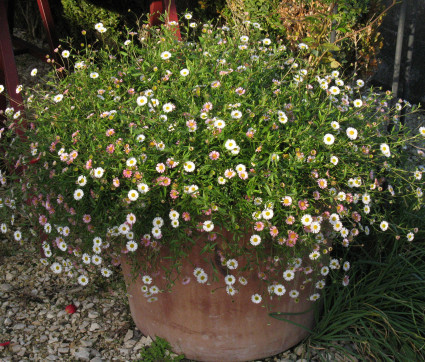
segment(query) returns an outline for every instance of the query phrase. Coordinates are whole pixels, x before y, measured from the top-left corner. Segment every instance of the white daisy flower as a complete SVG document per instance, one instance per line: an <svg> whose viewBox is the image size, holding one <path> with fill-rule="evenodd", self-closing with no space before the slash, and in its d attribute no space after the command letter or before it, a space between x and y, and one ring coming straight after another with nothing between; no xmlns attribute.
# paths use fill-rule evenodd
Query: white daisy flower
<svg viewBox="0 0 425 362"><path fill-rule="evenodd" d="M226 139L225 145L224 145L226 149L231 151L232 150L237 146L236 142L232 139L228 139L227 141Z"/></svg>
<svg viewBox="0 0 425 362"><path fill-rule="evenodd" d="M187 172L191 172L195 171L195 167L196 168L194 163L190 161L186 161L184 164L184 170Z"/></svg>
<svg viewBox="0 0 425 362"><path fill-rule="evenodd" d="M61 94L57 94L59 95L55 95L53 98L53 101L56 103L58 103L62 101L63 97L63 95Z"/></svg>
<svg viewBox="0 0 425 362"><path fill-rule="evenodd" d="M289 269L287 270L283 273L283 277L286 281L290 281L294 279L295 275L294 271Z"/></svg>
<svg viewBox="0 0 425 362"><path fill-rule="evenodd" d="M91 258L89 254L85 253L82 256L82 260L84 264L90 264L91 262Z"/></svg>
<svg viewBox="0 0 425 362"><path fill-rule="evenodd" d="M242 112L241 112L238 110L233 110L231 113L231 117L234 119L240 119L242 116Z"/></svg>
<svg viewBox="0 0 425 362"><path fill-rule="evenodd" d="M186 68L185 68L180 71L180 75L184 77L188 76L190 73L190 71Z"/></svg>
<svg viewBox="0 0 425 362"><path fill-rule="evenodd" d="M57 262L55 262L51 265L50 269L51 267L52 272L55 272L53 273L58 274L62 272L62 265Z"/></svg>
<svg viewBox="0 0 425 362"><path fill-rule="evenodd" d="M153 220L153 226L154 226L159 228L163 226L164 222L164 220L160 217L155 217Z"/></svg>
<svg viewBox="0 0 425 362"><path fill-rule="evenodd" d="M303 215L301 219L301 223L305 226L310 226L313 221L313 219L311 215L310 214L307 214Z"/></svg>
<svg viewBox="0 0 425 362"><path fill-rule="evenodd" d="M133 241L135 240L131 240L126 243L126 249L131 252L133 252L137 250L138 246L137 242Z"/></svg>
<svg viewBox="0 0 425 362"><path fill-rule="evenodd" d="M102 262L102 257L101 257L98 255L93 255L92 258L92 263L95 265L100 265Z"/></svg>
<svg viewBox="0 0 425 362"><path fill-rule="evenodd" d="M380 224L380 227L382 231L386 231L387 230L389 225L388 222L384 221L383 220Z"/></svg>
<svg viewBox="0 0 425 362"><path fill-rule="evenodd" d="M334 143L335 139L335 137L331 134L327 134L325 135L323 140L326 145L332 145Z"/></svg>
<svg viewBox="0 0 425 362"><path fill-rule="evenodd" d="M383 143L380 145L380 149L383 154L387 157L390 157L391 155L390 149L388 145L389 144Z"/></svg>
<svg viewBox="0 0 425 362"><path fill-rule="evenodd" d="M93 176L96 178L101 178L104 174L104 169L102 167L98 167L96 168L95 168L93 172Z"/></svg>
<svg viewBox="0 0 425 362"><path fill-rule="evenodd" d="M80 275L78 278L78 283L83 286L87 285L89 281L88 277L84 275Z"/></svg>
<svg viewBox="0 0 425 362"><path fill-rule="evenodd" d="M295 290L291 290L289 293L289 296L292 298L297 298L299 295L299 291Z"/></svg>
<svg viewBox="0 0 425 362"><path fill-rule="evenodd" d="M18 230L14 232L14 238L16 241L20 241L22 239L22 235L21 231Z"/></svg>
<svg viewBox="0 0 425 362"><path fill-rule="evenodd" d="M232 275L226 275L224 279L225 283L228 285L232 285L236 282L236 278Z"/></svg>
<svg viewBox="0 0 425 362"><path fill-rule="evenodd" d="M139 195L137 191L135 190L130 190L128 193L128 199L130 199L132 201L136 201L138 199Z"/></svg>
<svg viewBox="0 0 425 362"><path fill-rule="evenodd" d="M231 270L233 270L237 269L238 265L238 263L236 259L228 259L226 263L227 268Z"/></svg>
<svg viewBox="0 0 425 362"><path fill-rule="evenodd" d="M274 292L276 295L281 296L285 294L286 292L286 288L281 284L276 284L278 285L274 285Z"/></svg>
<svg viewBox="0 0 425 362"><path fill-rule="evenodd" d="M80 186L85 186L87 182L87 178L83 175L80 175L78 178L76 183Z"/></svg>
<svg viewBox="0 0 425 362"><path fill-rule="evenodd" d="M139 96L136 101L138 106L142 106L146 104L147 104L148 101L146 96Z"/></svg>
<svg viewBox="0 0 425 362"><path fill-rule="evenodd" d="M202 270L202 272L198 274L196 278L197 278L197 282L203 284L207 282L208 280L208 275L204 272Z"/></svg>
<svg viewBox="0 0 425 362"><path fill-rule="evenodd" d="M321 275L326 276L328 275L329 271L330 270L328 266L323 266L321 269Z"/></svg>
<svg viewBox="0 0 425 362"><path fill-rule="evenodd" d="M112 272L110 269L105 268L101 268L101 273L104 277L109 278L107 277L111 276Z"/></svg>
<svg viewBox="0 0 425 362"><path fill-rule="evenodd" d="M258 235L255 234L250 237L250 243L254 246L256 246L260 244L261 242L261 237Z"/></svg>
<svg viewBox="0 0 425 362"><path fill-rule="evenodd" d="M214 223L213 225L212 221L206 220L208 221L204 221L203 225L203 229L208 232L212 231L214 228Z"/></svg>
<svg viewBox="0 0 425 362"><path fill-rule="evenodd" d="M169 218L172 220L176 220L178 219L180 215L177 211L173 210L171 210L169 214Z"/></svg>
<svg viewBox="0 0 425 362"><path fill-rule="evenodd" d="M161 58L164 60L170 59L171 57L171 53L167 51L165 51L161 53Z"/></svg>
<svg viewBox="0 0 425 362"><path fill-rule="evenodd" d="M358 133L356 129L351 127L348 127L346 131L347 136L352 140L355 140L357 137Z"/></svg>
<svg viewBox="0 0 425 362"><path fill-rule="evenodd" d="M262 300L262 298L260 294L255 294L251 296L251 301L256 304L259 304Z"/></svg>
<svg viewBox="0 0 425 362"><path fill-rule="evenodd" d="M143 283L148 284L148 285L152 283L152 277L151 277L148 275L144 275L142 278Z"/></svg>
<svg viewBox="0 0 425 362"><path fill-rule="evenodd" d="M226 125L225 121L218 119L219 120L215 120L214 123L214 127L221 129L223 129Z"/></svg>
<svg viewBox="0 0 425 362"><path fill-rule="evenodd" d="M362 106L363 104L362 100L360 99L355 99L353 103L354 107L358 108Z"/></svg>
<svg viewBox="0 0 425 362"><path fill-rule="evenodd" d="M272 209L266 209L262 211L262 216L265 220L269 220L273 218L274 213Z"/></svg>
<svg viewBox="0 0 425 362"><path fill-rule="evenodd" d="M74 191L74 195L73 195L75 200L81 200L84 195L84 194L83 190L79 189L78 189Z"/></svg>
<svg viewBox="0 0 425 362"><path fill-rule="evenodd" d="M137 186L138 190L141 194L144 194L148 192L149 190L149 186L147 184L143 183L139 183Z"/></svg>
<svg viewBox="0 0 425 362"><path fill-rule="evenodd" d="M163 105L163 111L166 113L168 113L174 110L175 108L174 104L170 103L167 103Z"/></svg>

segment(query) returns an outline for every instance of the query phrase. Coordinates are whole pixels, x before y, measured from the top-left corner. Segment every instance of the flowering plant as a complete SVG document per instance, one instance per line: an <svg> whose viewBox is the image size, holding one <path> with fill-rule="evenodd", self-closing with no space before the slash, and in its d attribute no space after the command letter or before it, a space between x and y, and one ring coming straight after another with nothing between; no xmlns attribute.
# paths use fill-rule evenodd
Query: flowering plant
<svg viewBox="0 0 425 362"><path fill-rule="evenodd" d="M281 295L286 292L285 284L299 273L306 274L314 289L309 299L316 300L328 274L340 269L348 271L349 261L325 256L337 246L349 249L360 235L375 231L400 235L410 241L414 238L413 226L393 224L386 206L392 198L408 198L410 205L422 205L421 179L424 168L417 169L406 147L425 135L425 127L410 131L399 122L395 112L413 107L401 100L392 109L387 105L390 97L364 89L362 79L348 83L337 70L328 73L314 64L319 54L310 53L307 44L299 44L297 54L287 50L283 41L264 35L260 25L247 23L248 32L192 22L188 13L181 25L184 41L176 41L173 25L159 29L143 29L143 33L130 32L127 40L116 48L85 46L80 51L60 50L67 69L60 69L63 76L25 93L25 105L30 123L28 128L21 129L22 115L9 108L5 141L10 141L4 154L6 162L24 171L1 178L21 179L22 184L12 183L3 199L1 232L13 233L17 241L36 239L40 229L43 236L44 263L56 273L66 273L84 286L95 272L109 277L123 254L141 256L140 268L148 298L159 292L149 272L166 249L176 271L201 234L205 240L202 251L206 256L216 252L227 274L224 278L194 264L194 282L205 283L219 278L231 296L247 282L244 276L236 279L240 270L249 270L266 282L265 293ZM11 212L23 214L21 225L10 220ZM233 234L221 244L216 241L225 229ZM260 291L251 298L257 304L262 300ZM107 30L100 22L95 28L107 35ZM16 128L24 131L24 138L16 138ZM288 292L295 300L300 293L294 289ZM348 276L344 275L343 283L348 284Z"/></svg>

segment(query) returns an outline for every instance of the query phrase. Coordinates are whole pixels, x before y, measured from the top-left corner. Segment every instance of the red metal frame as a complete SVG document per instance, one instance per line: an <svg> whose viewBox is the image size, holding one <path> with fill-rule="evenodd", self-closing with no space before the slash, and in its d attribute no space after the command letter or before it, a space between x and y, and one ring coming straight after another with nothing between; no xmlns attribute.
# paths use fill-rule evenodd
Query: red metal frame
<svg viewBox="0 0 425 362"><path fill-rule="evenodd" d="M16 93L16 88L19 84L19 80L13 48L13 43L17 48L21 49L42 60L46 61L45 51L31 44L13 36L13 1L11 4L10 0L0 0L0 84L5 85L6 91L0 95L0 110L5 110L7 103L5 93L7 92L10 104L14 109L23 112L23 101L21 95ZM47 0L37 0L39 10L47 36L51 52L56 63L59 67L58 59L54 50L58 43L57 37L54 32L54 24L49 5ZM17 130L17 135L22 136L23 132L22 129L26 126L24 122ZM0 122L5 119L4 115L0 115Z"/></svg>
<svg viewBox="0 0 425 362"><path fill-rule="evenodd" d="M23 112L23 101L21 95L16 93L16 89L19 84L18 76L11 39L7 14L8 13L7 0L0 0L0 83L5 85L6 91L0 95L0 106L3 111L6 107L6 98L4 93L7 92L10 104L15 110ZM17 129L17 135L22 136L22 129ZM2 120L4 120L5 116L2 116Z"/></svg>
<svg viewBox="0 0 425 362"><path fill-rule="evenodd" d="M149 22L150 26L155 26L161 24L159 18L166 10L168 15L166 21L168 23L172 21L176 22L177 24L175 28L175 33L177 40L181 41L181 36L180 29L178 23L178 17L175 2L175 0L151 0L150 5L150 15Z"/></svg>

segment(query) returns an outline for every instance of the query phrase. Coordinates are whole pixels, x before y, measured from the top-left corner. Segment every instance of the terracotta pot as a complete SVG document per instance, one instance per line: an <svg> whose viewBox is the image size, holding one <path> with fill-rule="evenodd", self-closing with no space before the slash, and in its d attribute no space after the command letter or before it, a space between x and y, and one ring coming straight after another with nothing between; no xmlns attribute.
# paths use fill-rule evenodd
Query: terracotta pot
<svg viewBox="0 0 425 362"><path fill-rule="evenodd" d="M211 285L198 283L193 275L194 266L208 267L205 261L205 255L199 256L200 246L193 249L188 258L183 261L180 275L171 291L158 294L155 302L149 303L141 290L143 284L140 274L136 279L131 275L132 264L129 258L123 258L122 267L128 291L130 310L136 325L144 335L163 337L170 343L175 353L183 353L187 358L202 361L243 361L267 357L281 352L297 344L309 334L306 330L291 323L275 319L268 314L272 312L294 313L307 312L301 314L284 317L311 330L314 323L314 312L313 303L306 300L310 294L310 288L300 289L301 280L294 280L285 284L287 291L284 296L266 300L259 304L254 304L251 300L251 296L265 288L264 283L260 281L256 275L247 276L248 284L238 286L239 292L232 297L227 294L223 282L211 282ZM300 291L298 304L288 294L293 287ZM161 277L155 277L153 283L161 288ZM191 281L185 285L181 282L185 276L191 276Z"/></svg>

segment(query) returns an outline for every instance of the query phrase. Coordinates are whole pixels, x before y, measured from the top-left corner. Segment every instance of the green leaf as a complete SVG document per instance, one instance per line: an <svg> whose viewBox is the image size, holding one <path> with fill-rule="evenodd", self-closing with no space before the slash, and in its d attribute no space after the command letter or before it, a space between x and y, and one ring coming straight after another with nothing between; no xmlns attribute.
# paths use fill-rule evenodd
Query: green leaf
<svg viewBox="0 0 425 362"><path fill-rule="evenodd" d="M326 50L331 51L340 51L340 47L339 47L336 45L332 43L323 43L325 44L321 44L321 47Z"/></svg>

